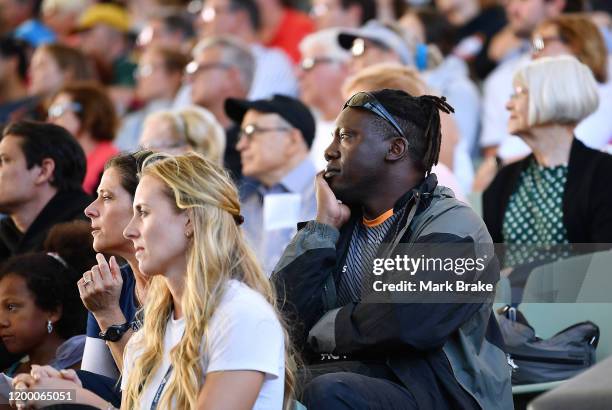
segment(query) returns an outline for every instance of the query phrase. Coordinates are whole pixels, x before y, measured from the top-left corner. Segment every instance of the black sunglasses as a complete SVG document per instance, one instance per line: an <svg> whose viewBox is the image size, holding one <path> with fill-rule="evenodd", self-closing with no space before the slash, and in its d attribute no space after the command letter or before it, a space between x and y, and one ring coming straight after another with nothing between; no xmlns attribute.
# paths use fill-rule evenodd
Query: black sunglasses
<svg viewBox="0 0 612 410"><path fill-rule="evenodd" d="M379 101L371 94L367 92L358 92L351 97L343 106L343 110L348 107L353 108L363 108L384 119L398 132L400 136L407 140L408 139L401 127L393 117Z"/></svg>

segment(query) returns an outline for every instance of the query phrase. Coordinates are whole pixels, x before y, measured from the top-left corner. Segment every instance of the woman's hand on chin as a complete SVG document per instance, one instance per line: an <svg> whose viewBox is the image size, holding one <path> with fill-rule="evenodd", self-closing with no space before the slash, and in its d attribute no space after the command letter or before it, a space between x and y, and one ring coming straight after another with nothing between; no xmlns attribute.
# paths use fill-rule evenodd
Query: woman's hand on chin
<svg viewBox="0 0 612 410"><path fill-rule="evenodd" d="M105 258L102 254L98 253L96 257L98 264L93 266L91 270L84 273L82 278L77 283L81 299L86 307L95 317L101 328L109 325L123 323L125 320L121 311L119 302L123 283L120 269L114 256L107 262Z"/></svg>

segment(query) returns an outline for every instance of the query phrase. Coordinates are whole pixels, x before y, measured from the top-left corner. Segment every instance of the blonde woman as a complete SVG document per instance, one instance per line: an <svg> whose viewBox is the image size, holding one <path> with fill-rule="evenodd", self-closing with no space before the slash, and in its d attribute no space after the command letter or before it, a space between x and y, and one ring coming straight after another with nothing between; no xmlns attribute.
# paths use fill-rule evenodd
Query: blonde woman
<svg viewBox="0 0 612 410"><path fill-rule="evenodd" d="M134 215L123 234L133 242L141 272L152 278L144 310L144 327L130 339L125 352L122 385L122 409L274 409L289 408L293 382L291 356L287 353L288 341L274 304L276 295L244 238L239 225L242 221L237 192L226 173L217 165L194 153L174 157L159 155L146 160L134 200ZM76 388L73 381L79 381L72 372L60 373L48 367L35 367L31 375L20 375L14 380L31 388ZM108 403L87 391L76 389L77 402L105 409L109 408Z"/></svg>
<svg viewBox="0 0 612 410"><path fill-rule="evenodd" d="M218 164L222 163L226 143L225 132L212 113L200 107L190 106L177 110L159 111L148 116L145 121L139 143L142 148L154 151L161 151L173 154L180 154L192 151L198 152Z"/></svg>

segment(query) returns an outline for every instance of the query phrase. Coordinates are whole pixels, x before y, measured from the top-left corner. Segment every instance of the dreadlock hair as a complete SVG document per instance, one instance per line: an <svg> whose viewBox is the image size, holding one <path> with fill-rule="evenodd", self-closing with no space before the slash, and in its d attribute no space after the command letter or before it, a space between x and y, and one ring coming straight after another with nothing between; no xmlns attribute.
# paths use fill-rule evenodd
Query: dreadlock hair
<svg viewBox="0 0 612 410"><path fill-rule="evenodd" d="M383 89L370 92L389 112L403 129L408 138L408 152L411 159L417 168L427 174L431 171L432 167L438 163L442 136L439 111L449 114L454 112L454 108L447 103L445 97L439 97L431 95L424 95L415 97L401 90L389 89ZM393 127L381 118L379 122L383 122L389 131Z"/></svg>

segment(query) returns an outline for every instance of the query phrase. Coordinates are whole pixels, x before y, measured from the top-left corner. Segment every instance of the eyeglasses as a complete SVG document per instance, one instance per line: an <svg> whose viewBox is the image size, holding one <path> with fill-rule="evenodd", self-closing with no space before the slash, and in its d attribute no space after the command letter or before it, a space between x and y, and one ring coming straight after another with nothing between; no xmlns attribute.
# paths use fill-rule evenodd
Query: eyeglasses
<svg viewBox="0 0 612 410"><path fill-rule="evenodd" d="M222 69L231 69L232 65L221 62L215 62L203 64L200 64L195 61L192 61L186 66L185 70L185 74L189 76L193 76L204 71L217 68Z"/></svg>
<svg viewBox="0 0 612 410"><path fill-rule="evenodd" d="M339 61L335 59L330 57L315 57L313 58L305 58L301 60L300 65L301 69L306 72L312 70L316 65L326 63L334 63Z"/></svg>
<svg viewBox="0 0 612 410"><path fill-rule="evenodd" d="M535 53L539 53L543 51L545 47L548 43L557 41L562 42L563 42L562 38L559 36L546 36L544 37L542 36L537 35L533 37L532 42L532 52Z"/></svg>
<svg viewBox="0 0 612 410"><path fill-rule="evenodd" d="M327 4L318 4L313 6L310 12L310 16L314 18L321 17L329 13L331 7Z"/></svg>
<svg viewBox="0 0 612 410"><path fill-rule="evenodd" d="M229 6L204 7L200 14L201 17L204 22L209 23L213 21L216 17L218 15L224 12L230 12L235 10L232 6L228 5Z"/></svg>
<svg viewBox="0 0 612 410"><path fill-rule="evenodd" d="M251 142L254 136L254 135L263 133L276 132L287 132L291 131L291 128L285 127L260 127L253 124L249 124L240 130L238 138L238 143L244 139Z"/></svg>
<svg viewBox="0 0 612 410"><path fill-rule="evenodd" d="M69 102L71 103L55 104L51 105L48 110L48 119L55 119L60 117L64 115L67 111L71 111L79 114L82 110L82 105L77 102Z"/></svg>
<svg viewBox="0 0 612 410"><path fill-rule="evenodd" d="M343 105L343 110L348 107L353 108L362 108L367 110L385 120L395 129L402 138L408 140L407 136L394 118L378 100L371 94L367 92L360 92L354 95Z"/></svg>
<svg viewBox="0 0 612 410"><path fill-rule="evenodd" d="M148 77L152 75L155 69L159 67L153 64L140 64L136 69L133 75L137 78L143 78Z"/></svg>
<svg viewBox="0 0 612 410"><path fill-rule="evenodd" d="M524 87L518 86L516 87L515 87L513 92L510 96L510 99L514 100L515 99L519 97L519 96L523 94L527 94L528 90Z"/></svg>

